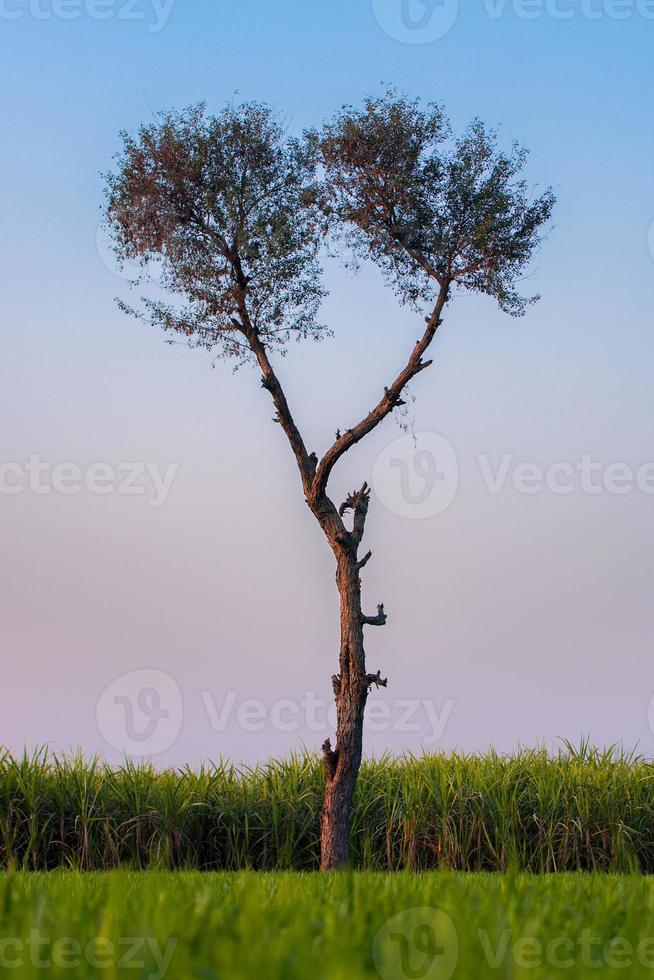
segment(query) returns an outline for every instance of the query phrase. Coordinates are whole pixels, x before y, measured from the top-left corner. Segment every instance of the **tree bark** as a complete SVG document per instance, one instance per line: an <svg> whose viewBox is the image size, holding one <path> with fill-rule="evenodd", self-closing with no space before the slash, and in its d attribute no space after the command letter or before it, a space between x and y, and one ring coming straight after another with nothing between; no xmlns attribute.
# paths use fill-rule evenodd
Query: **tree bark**
<svg viewBox="0 0 654 980"><path fill-rule="evenodd" d="M353 795L362 757L363 722L368 690L365 663L359 572L355 555L345 549L337 558L337 582L340 599L340 673L332 678L337 708L337 746L333 752L328 739L323 747L326 775L326 786L321 822L321 869L331 870L348 865L349 856L349 832Z"/></svg>
<svg viewBox="0 0 654 980"><path fill-rule="evenodd" d="M366 702L371 684L385 687L388 681L378 674L367 674L364 647L364 625L384 626L386 620L383 605L378 606L377 616L363 615L361 600L361 569L371 557L370 551L359 561L357 551L363 535L369 500L369 491L365 483L360 490L350 495L340 509L339 518L348 508L354 511L353 531L328 536L336 557L337 568L336 579L340 601L340 673L332 676L332 682L337 710L336 747L332 750L329 738L323 745L326 780L324 802L321 817L321 869L332 870L348 866L350 826L354 790L362 759L363 725Z"/></svg>

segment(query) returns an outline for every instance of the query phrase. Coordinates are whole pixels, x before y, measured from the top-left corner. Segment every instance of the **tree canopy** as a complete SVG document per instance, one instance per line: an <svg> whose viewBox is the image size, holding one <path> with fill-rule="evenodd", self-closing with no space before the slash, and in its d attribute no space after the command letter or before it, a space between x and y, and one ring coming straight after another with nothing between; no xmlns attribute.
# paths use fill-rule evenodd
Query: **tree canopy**
<svg viewBox="0 0 654 980"><path fill-rule="evenodd" d="M535 297L525 298L518 293L517 284L541 238L543 226L550 218L555 199L551 189L530 201L526 181L520 177L528 154L515 143L508 154L500 149L496 133L476 118L460 138L452 140L450 124L441 105L404 99L391 92L378 98L367 98L360 110L345 106L317 137L325 170L325 200L340 231L360 256L382 267L401 299L412 304L433 299L445 281L492 296L505 311L518 316Z"/></svg>
<svg viewBox="0 0 654 980"><path fill-rule="evenodd" d="M107 218L118 258L162 263L161 286L182 303L143 298L146 315L154 323L187 336L190 342L208 347L219 346L223 353L241 358L249 351L243 332L253 329L270 348L284 348L291 336L319 338L325 330L316 317L324 291L321 281L319 215L312 201L316 175L316 154L306 140L289 137L271 108L256 102L227 107L217 116L209 116L203 105L159 115L154 123L141 127L136 137L121 133L123 145L115 171L107 176Z"/></svg>
<svg viewBox="0 0 654 980"><path fill-rule="evenodd" d="M106 219L119 260L138 260L146 273L149 262L160 262L163 298L144 297L140 310L121 302L123 309L225 355L245 360L252 352L252 335L269 349L285 349L290 339L320 338L329 332L318 316L325 291L320 260L326 232L353 249L357 257L379 265L401 300L414 306L433 302L445 283L493 296L505 311L519 316L536 297L522 297L518 284L541 238L555 201L551 189L531 199L523 175L527 152L515 144L507 154L499 146L497 134L477 119L455 140L443 108L389 93L365 100L359 109L345 107L321 128L292 138L270 106L256 102L228 106L214 117L201 105L159 115L134 136L124 133L114 172L107 175Z"/></svg>

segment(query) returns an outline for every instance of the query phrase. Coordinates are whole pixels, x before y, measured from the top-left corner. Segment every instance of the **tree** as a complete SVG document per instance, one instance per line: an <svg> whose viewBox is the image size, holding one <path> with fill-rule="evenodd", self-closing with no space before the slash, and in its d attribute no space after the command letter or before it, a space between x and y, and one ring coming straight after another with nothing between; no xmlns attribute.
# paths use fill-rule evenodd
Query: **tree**
<svg viewBox="0 0 654 980"><path fill-rule="evenodd" d="M454 142L442 107L404 99L393 92L365 100L361 109L344 108L320 130L291 139L268 106L256 103L228 107L214 118L201 106L162 115L132 138L124 133L115 171L107 176L107 222L119 259L161 262L161 285L170 295L170 302L145 298L139 311L121 303L125 310L227 356L256 363L296 460L305 499L334 552L340 604L339 672L331 677L337 709L336 744L323 743L326 784L321 823L321 867L328 870L347 864L351 803L361 762L364 711L370 687L388 684L379 672L367 672L364 648L364 627L385 625L384 605L366 616L361 602L361 572L372 554L359 555L371 496L366 482L338 506L327 494L331 473L341 457L401 406L408 384L432 363L425 359L455 288L489 294L511 315L521 315L530 301L519 294L515 286L541 239L555 201L550 190L532 199L522 178L526 152L515 145L508 155L500 150L496 135L477 120ZM307 449L270 358L275 351L284 351L290 339L321 338L329 331L317 320L323 292L319 257L327 233L333 242L345 244L358 258L376 263L402 302L425 315L423 331L405 364L367 415L337 436L320 458Z"/></svg>

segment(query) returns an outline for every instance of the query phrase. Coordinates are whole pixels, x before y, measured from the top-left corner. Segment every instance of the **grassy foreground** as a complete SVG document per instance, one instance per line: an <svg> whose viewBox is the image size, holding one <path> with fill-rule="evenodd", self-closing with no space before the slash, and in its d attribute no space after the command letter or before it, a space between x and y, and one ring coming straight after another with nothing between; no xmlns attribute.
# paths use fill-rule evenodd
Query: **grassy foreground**
<svg viewBox="0 0 654 980"><path fill-rule="evenodd" d="M654 977L654 881L637 876L575 875L541 876L435 873L417 875L361 873L346 874L130 872L116 871L108 873L56 872L50 875L13 873L0 877L0 974L17 977L95 977L206 978L288 980L353 980L380 976L382 980L518 978Z"/></svg>
<svg viewBox="0 0 654 980"><path fill-rule="evenodd" d="M503 871L512 866L528 872L654 870L654 763L615 752L601 752L584 747L550 756L541 751L526 751L509 756L438 755L369 761L363 765L356 793L352 831L352 857L355 868L371 870L423 870L434 869ZM150 766L127 765L114 770L96 761L57 758L41 753L20 758L0 753L0 868L105 870L128 864L134 868L312 870L318 867L320 813L325 775L320 760L308 755L247 770L221 765L195 770L157 771Z"/></svg>

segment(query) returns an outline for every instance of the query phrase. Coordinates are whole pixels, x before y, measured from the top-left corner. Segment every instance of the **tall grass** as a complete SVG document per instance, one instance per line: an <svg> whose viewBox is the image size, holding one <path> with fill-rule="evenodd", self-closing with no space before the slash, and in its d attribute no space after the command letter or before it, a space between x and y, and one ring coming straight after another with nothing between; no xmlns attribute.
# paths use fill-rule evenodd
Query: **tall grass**
<svg viewBox="0 0 654 980"><path fill-rule="evenodd" d="M356 794L352 830L353 866L373 870L425 870L430 869L550 872L581 870L654 872L654 763L616 750L599 751L584 744L578 751L569 746L555 755L525 750L511 756L448 754L367 761L362 768ZM321 761L307 754L249 769L225 764L161 771L148 764L111 768L98 760L51 756L45 750L18 758L0 751L0 867L47 871L59 867L106 870L123 864L136 868L310 870L318 867L320 811L324 781Z"/></svg>

